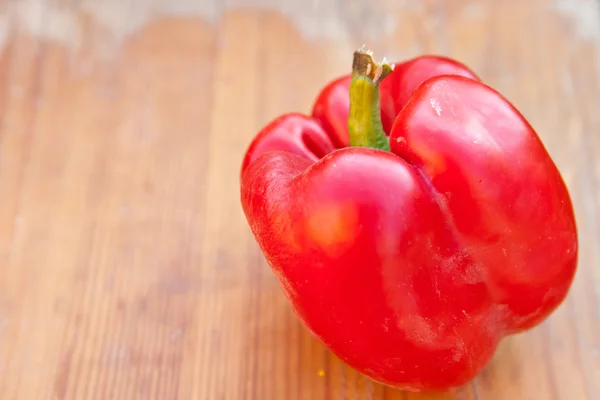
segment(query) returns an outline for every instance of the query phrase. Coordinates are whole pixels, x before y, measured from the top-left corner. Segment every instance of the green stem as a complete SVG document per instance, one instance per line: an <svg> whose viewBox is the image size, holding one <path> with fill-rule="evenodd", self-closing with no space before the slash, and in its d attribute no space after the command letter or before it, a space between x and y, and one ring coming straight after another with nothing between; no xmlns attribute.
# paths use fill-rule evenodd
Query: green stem
<svg viewBox="0 0 600 400"><path fill-rule="evenodd" d="M375 62L371 52L362 48L354 52L352 71L352 78L350 86L350 104L348 124L350 146L369 147L389 151L389 140L384 131L382 125L380 111L380 104L379 85L382 80L393 71L393 65L388 64L385 59L380 63Z"/></svg>

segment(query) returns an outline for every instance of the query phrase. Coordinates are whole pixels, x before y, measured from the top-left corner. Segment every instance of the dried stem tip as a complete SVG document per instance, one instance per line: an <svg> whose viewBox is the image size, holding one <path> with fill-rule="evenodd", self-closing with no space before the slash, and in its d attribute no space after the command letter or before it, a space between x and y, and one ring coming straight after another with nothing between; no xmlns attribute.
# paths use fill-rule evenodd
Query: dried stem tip
<svg viewBox="0 0 600 400"><path fill-rule="evenodd" d="M394 70L394 64L390 65L385 58L379 63L374 60L372 51L366 50L364 46L354 52L352 70L354 75L358 74L370 78L374 84L377 84Z"/></svg>

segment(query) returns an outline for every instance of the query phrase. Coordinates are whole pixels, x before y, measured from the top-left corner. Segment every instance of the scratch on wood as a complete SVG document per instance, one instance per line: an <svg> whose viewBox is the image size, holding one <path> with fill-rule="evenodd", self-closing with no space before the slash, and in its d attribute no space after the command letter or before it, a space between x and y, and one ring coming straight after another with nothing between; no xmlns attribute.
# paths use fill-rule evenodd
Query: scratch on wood
<svg viewBox="0 0 600 400"><path fill-rule="evenodd" d="M72 349L69 349L64 355L59 364L54 383L54 393L57 399L64 399L66 395L67 391L67 385L68 385L71 368L72 354Z"/></svg>
<svg viewBox="0 0 600 400"><path fill-rule="evenodd" d="M223 13L242 8L268 12L275 11L290 19L306 40L322 39L348 41L358 29L362 40L374 40L391 35L398 28L394 16L399 13L417 16L421 9L420 3L407 0L401 0L391 3L385 0L374 0L351 7L346 5L340 8L336 2L320 1L313 1L308 8L304 0L291 0L279 3L268 0L231 0L225 5L219 4L217 0L194 2L187 0L146 0L142 2L124 2L120 0L83 0L75 7L67 7L58 0L22 0L8 3L4 11L0 10L0 47L8 34L5 21L11 21L25 34L57 42L76 49L81 46L86 28L82 15L90 16L93 22L107 31L110 39L117 43L138 32L151 21L164 17L186 17L197 16L213 23L218 23ZM45 23L39 24L43 14ZM349 30L348 22L353 23Z"/></svg>
<svg viewBox="0 0 600 400"><path fill-rule="evenodd" d="M2 49L7 41L8 37L8 19L6 15L4 15L0 14L0 49Z"/></svg>
<svg viewBox="0 0 600 400"><path fill-rule="evenodd" d="M583 39L592 39L600 42L600 2L597 0L556 0L556 8L562 16L564 16L570 19L574 22L576 33Z"/></svg>

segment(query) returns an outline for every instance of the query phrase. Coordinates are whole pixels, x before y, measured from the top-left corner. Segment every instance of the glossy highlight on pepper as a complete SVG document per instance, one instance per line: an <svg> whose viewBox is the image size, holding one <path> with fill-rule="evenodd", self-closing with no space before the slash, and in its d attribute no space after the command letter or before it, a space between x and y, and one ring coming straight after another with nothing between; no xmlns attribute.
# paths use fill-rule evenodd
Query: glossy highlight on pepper
<svg viewBox="0 0 600 400"><path fill-rule="evenodd" d="M255 136L242 161L240 190L241 204L251 231L299 318L317 338L350 366L377 381L406 390L444 390L468 383L487 365L502 337L534 327L547 318L567 296L577 267L578 239L571 198L558 170L534 129L507 99L479 79L467 66L448 58L426 55L392 65L374 62L371 52L361 49L354 52L353 73L334 80L318 94L310 116L292 113L277 117Z"/></svg>

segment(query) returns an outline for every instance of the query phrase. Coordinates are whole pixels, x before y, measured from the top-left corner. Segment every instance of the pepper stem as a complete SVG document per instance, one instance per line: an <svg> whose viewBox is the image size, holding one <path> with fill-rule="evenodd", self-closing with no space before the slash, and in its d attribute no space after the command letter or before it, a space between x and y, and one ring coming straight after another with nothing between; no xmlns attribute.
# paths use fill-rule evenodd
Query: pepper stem
<svg viewBox="0 0 600 400"><path fill-rule="evenodd" d="M393 71L393 65L388 64L385 58L379 63L375 62L371 51L365 50L364 46L354 52L352 70L352 77L350 87L350 102L348 126L350 145L358 147L368 147L390 151L389 140L383 129L381 119L379 85L382 80Z"/></svg>

